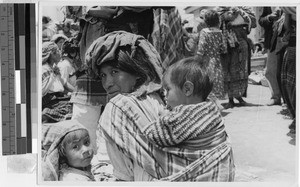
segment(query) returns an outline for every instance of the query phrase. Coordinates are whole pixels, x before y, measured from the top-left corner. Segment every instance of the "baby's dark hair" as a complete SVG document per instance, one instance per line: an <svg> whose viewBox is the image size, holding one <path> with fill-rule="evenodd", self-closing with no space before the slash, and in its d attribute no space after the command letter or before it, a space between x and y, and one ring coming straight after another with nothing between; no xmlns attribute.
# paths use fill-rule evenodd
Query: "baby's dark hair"
<svg viewBox="0 0 300 187"><path fill-rule="evenodd" d="M204 20L208 27L219 27L220 22L220 18L219 14L216 10L210 9L206 11L204 16Z"/></svg>
<svg viewBox="0 0 300 187"><path fill-rule="evenodd" d="M208 63L209 59L207 58L193 57L189 57L181 60L170 66L167 70L165 74L165 76L168 72L170 75L170 79L171 83L172 83L179 88L182 89L186 81L189 81L194 84L194 91L193 95L200 96L204 100L206 100L208 95L209 95L212 90L213 84L212 74L207 67L208 67Z"/></svg>
<svg viewBox="0 0 300 187"><path fill-rule="evenodd" d="M58 150L60 158L60 163L68 163L66 156L66 147L69 143L70 144L75 141L79 141L83 138L90 135L86 129L77 129L79 130L72 131L66 134L62 140L58 147Z"/></svg>

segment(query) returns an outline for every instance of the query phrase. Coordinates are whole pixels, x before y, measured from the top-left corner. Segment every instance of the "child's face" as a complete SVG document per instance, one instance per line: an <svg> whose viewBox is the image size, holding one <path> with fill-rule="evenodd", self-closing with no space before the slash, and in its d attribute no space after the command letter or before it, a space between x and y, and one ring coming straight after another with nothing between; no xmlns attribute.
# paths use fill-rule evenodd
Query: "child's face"
<svg viewBox="0 0 300 187"><path fill-rule="evenodd" d="M66 145L66 151L65 153L68 163L70 166L80 168L89 166L93 157L93 151L92 147L90 143L90 137L88 136L88 132L85 133L87 134L82 134L82 138L81 136L80 139Z"/></svg>
<svg viewBox="0 0 300 187"><path fill-rule="evenodd" d="M186 96L182 90L171 82L170 77L170 73L168 72L164 75L163 82L163 86L166 91L166 95L167 105L168 105L172 108L173 108L179 105L187 103L186 102Z"/></svg>

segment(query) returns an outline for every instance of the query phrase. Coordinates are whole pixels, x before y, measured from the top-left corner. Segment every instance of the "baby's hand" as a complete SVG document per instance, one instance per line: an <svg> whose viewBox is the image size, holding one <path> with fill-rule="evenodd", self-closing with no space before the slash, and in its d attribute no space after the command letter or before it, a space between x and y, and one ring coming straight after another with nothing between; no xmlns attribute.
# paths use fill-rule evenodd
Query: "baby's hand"
<svg viewBox="0 0 300 187"><path fill-rule="evenodd" d="M170 111L168 108L168 106L164 106L166 107L161 107L158 112L159 116L163 116L169 113Z"/></svg>

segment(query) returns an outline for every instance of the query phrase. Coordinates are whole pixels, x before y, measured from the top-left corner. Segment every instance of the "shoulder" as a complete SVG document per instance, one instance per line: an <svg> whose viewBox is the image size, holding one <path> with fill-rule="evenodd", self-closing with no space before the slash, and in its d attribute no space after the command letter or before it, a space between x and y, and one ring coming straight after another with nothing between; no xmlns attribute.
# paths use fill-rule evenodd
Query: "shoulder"
<svg viewBox="0 0 300 187"><path fill-rule="evenodd" d="M81 171L77 169L70 167L65 168L61 169L59 179L61 181L89 181L94 180L88 175L92 175L87 172Z"/></svg>
<svg viewBox="0 0 300 187"><path fill-rule="evenodd" d="M142 98L138 98L136 95L132 94L119 94L110 100L106 106L103 113L116 116L115 114L118 113L122 113L122 115L127 115L131 116L132 113L135 113L139 111L147 115L153 116L157 116L159 111L164 107L163 103L160 100L159 96L155 93L151 93Z"/></svg>

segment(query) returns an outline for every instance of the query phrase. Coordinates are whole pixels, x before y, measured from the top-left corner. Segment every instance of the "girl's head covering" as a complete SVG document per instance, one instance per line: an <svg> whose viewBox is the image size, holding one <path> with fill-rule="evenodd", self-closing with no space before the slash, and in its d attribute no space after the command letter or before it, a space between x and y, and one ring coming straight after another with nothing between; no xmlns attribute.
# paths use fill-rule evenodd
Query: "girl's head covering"
<svg viewBox="0 0 300 187"><path fill-rule="evenodd" d="M148 80L144 83L143 90L145 90L149 93L159 89L162 77L163 71L162 64L160 56L156 50L149 41L142 36L123 31L116 31L107 34L101 37L94 41L88 49L85 56L85 65L97 76L99 76L99 68L103 63L111 61L116 60L119 52L119 47L123 47L128 46L131 48L130 54L130 58L135 59L140 59L136 56L137 54L137 48L143 53L138 53L140 55L144 55L145 63L147 63L147 66L154 70L155 77L148 77ZM134 60L131 62L134 63Z"/></svg>
<svg viewBox="0 0 300 187"><path fill-rule="evenodd" d="M44 180L47 181L57 181L59 178L58 174L59 172L59 151L58 149L61 142L66 135L67 133L78 130L83 129L87 130L86 128L77 121L75 120L65 120L67 121L62 121L58 123L43 124L42 129L42 139L41 143L42 149L42 175Z"/></svg>
<svg viewBox="0 0 300 187"><path fill-rule="evenodd" d="M42 65L46 64L47 63L51 53L57 50L59 50L58 46L53 42L44 42L42 45Z"/></svg>
<svg viewBox="0 0 300 187"><path fill-rule="evenodd" d="M61 39L68 40L68 37L63 34L56 34L52 36L51 41L52 42L56 43Z"/></svg>
<svg viewBox="0 0 300 187"><path fill-rule="evenodd" d="M72 38L68 39L63 43L62 48L62 54L65 55L69 56L70 57L69 55L72 53L77 53L75 54L79 55L79 45L76 39L75 38Z"/></svg>

